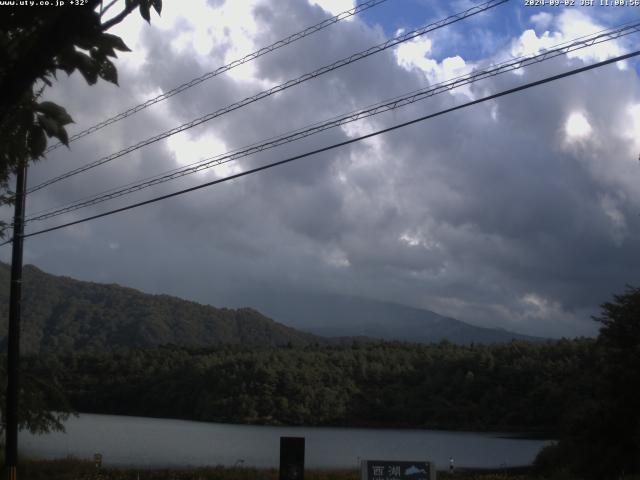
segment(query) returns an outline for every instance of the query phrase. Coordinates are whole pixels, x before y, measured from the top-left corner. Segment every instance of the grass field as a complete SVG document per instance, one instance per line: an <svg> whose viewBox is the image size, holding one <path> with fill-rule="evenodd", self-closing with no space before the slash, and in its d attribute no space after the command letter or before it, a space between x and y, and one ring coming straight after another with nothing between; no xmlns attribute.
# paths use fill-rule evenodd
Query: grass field
<svg viewBox="0 0 640 480"><path fill-rule="evenodd" d="M279 480L279 473L277 469L268 469L215 467L182 469L172 469L96 468L92 462L70 458L57 460L26 460L21 462L18 472L18 480L212 480ZM437 480L579 480L565 473L557 473L547 477L538 477L529 466L504 470L459 470L451 474L447 472L437 472ZM360 480L359 470L318 470L305 470L305 480ZM640 480L640 476L625 476L623 480Z"/></svg>
<svg viewBox="0 0 640 480"><path fill-rule="evenodd" d="M157 480L279 480L278 469L229 468L221 467L212 467L181 470L177 469L155 469L107 468L97 469L92 462L69 458L60 460L44 461L23 461L19 469L17 478L24 480ZM523 470L515 470L508 472L495 472L459 471L452 474L445 472L438 472L438 479L455 480L526 480L535 478ZM305 470L305 480L359 480L359 470Z"/></svg>

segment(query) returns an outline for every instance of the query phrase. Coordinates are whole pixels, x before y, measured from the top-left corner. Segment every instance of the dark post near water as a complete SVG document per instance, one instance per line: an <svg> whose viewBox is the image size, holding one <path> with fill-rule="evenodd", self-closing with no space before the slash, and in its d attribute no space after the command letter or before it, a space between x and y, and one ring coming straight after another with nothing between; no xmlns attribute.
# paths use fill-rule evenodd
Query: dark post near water
<svg viewBox="0 0 640 480"><path fill-rule="evenodd" d="M304 475L305 437L280 437L280 461L279 480L304 480Z"/></svg>
<svg viewBox="0 0 640 480"><path fill-rule="evenodd" d="M22 282L23 241L24 229L24 218L26 194L26 179L27 171L26 164L18 166L17 171L13 234L9 313L7 366L6 417L5 464L9 480L17 480L18 448L18 403L19 381L19 349Z"/></svg>

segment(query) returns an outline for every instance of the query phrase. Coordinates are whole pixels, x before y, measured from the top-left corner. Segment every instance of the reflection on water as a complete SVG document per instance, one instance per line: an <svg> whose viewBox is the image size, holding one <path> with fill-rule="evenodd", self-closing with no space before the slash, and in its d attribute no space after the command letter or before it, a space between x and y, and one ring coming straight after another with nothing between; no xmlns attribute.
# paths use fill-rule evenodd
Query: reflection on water
<svg viewBox="0 0 640 480"><path fill-rule="evenodd" d="M540 449L550 441L503 438L497 435L465 432L336 428L251 426L103 415L82 414L77 418L70 418L66 423L66 432L37 436L21 431L19 442L20 454L40 458L58 458L70 455L88 459L98 452L103 455L104 465L133 465L145 467L220 465L231 466L239 464L258 467L277 467L279 460L279 436L302 436L306 438L305 465L311 468L357 468L361 459L408 460L433 460L438 467L446 467L451 456L458 467L491 467L525 465L531 463Z"/></svg>

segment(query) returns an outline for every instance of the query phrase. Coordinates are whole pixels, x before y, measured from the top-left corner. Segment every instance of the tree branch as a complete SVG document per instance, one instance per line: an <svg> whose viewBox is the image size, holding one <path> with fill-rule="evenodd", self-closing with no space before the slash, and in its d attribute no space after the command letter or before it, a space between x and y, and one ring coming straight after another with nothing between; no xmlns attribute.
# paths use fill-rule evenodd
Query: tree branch
<svg viewBox="0 0 640 480"><path fill-rule="evenodd" d="M102 17L112 6L116 4L119 0L113 0L105 6L103 7L101 7L100 16Z"/></svg>
<svg viewBox="0 0 640 480"><path fill-rule="evenodd" d="M105 31L118 24L126 18L131 12L137 8L139 2L134 2L128 6L121 12L117 15L108 21L102 24L102 30Z"/></svg>

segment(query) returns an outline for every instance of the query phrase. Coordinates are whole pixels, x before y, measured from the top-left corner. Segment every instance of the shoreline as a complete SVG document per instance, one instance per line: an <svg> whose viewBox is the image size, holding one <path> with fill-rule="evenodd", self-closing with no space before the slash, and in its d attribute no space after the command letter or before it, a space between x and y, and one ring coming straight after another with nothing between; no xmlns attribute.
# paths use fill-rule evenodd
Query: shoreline
<svg viewBox="0 0 640 480"><path fill-rule="evenodd" d="M362 424L358 423L346 424L286 424L278 422L254 422L210 421L187 418L147 416L132 414L79 411L69 415L69 419L81 415L117 416L131 418L161 420L184 422L191 422L200 424L238 426L267 427L292 428L343 429L376 430L398 430L440 432L445 433L450 432L464 434L483 434L499 438L521 440L542 440L555 441L558 434L551 431L526 428L519 429L514 427L483 429L475 429L468 427L437 426L433 427L425 426L415 426L403 424L394 425L386 423L374 423Z"/></svg>

